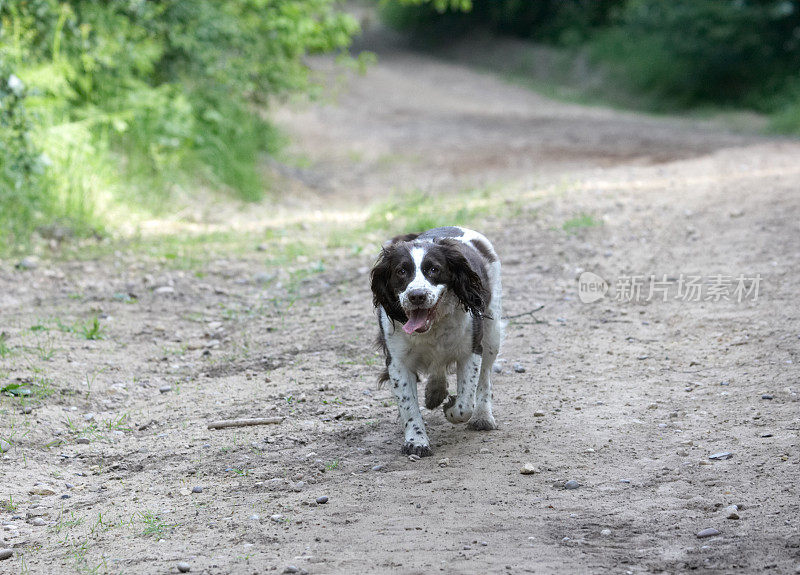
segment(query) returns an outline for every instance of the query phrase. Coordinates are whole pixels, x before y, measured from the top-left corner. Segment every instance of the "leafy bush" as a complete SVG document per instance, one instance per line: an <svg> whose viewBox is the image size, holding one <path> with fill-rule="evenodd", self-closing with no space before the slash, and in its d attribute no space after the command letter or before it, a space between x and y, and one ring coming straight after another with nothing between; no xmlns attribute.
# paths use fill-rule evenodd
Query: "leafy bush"
<svg viewBox="0 0 800 575"><path fill-rule="evenodd" d="M310 89L309 73L304 61L305 54L346 49L358 26L352 17L334 11L334 0L195 0L135 0L100 2L93 0L0 0L0 61L10 63L2 69L2 187L0 198L4 221L12 218L6 210L7 198L26 192L33 202L28 212L14 215L13 219L29 229L40 206L49 203L79 222L88 222L93 214L125 196L147 207L157 205L175 184L191 187L201 178L214 185L223 185L245 199L259 199L265 190L257 169L259 155L274 149L279 139L259 113L273 98ZM12 71L28 89L22 95L8 90ZM50 161L43 171L39 151Z"/></svg>

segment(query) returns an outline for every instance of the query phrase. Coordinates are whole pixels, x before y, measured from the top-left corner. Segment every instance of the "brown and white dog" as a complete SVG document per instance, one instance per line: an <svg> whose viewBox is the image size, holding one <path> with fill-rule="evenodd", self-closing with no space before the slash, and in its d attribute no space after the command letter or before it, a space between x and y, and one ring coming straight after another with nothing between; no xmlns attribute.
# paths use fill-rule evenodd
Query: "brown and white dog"
<svg viewBox="0 0 800 575"><path fill-rule="evenodd" d="M381 382L389 381L396 398L405 433L403 453L427 456L432 453L417 399L417 383L420 372L428 375L424 406L433 410L445 401L443 414L452 423L466 423L475 430L491 430L497 427L492 411L491 373L503 336L501 317L501 264L490 242L480 233L460 227L440 227L422 233L399 236L386 243L371 272L371 287L379 321L379 342L386 356L386 368L381 377ZM446 374L454 365L457 376L457 394L448 396Z"/></svg>

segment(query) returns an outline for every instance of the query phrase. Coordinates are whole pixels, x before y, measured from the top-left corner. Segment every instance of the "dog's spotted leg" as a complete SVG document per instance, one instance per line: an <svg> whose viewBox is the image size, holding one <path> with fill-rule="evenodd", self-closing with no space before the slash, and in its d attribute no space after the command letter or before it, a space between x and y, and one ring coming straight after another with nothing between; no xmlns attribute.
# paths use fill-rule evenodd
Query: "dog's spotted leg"
<svg viewBox="0 0 800 575"><path fill-rule="evenodd" d="M444 407L445 417L452 423L463 423L468 421L472 416L475 404L475 396L482 362L481 355L473 353L465 360L457 362L457 395L450 397Z"/></svg>
<svg viewBox="0 0 800 575"><path fill-rule="evenodd" d="M473 429L483 431L497 429L497 425L492 413L492 395L491 372L497 352L495 351L493 355L484 353L476 394L475 407L472 417L469 421L468 426Z"/></svg>
<svg viewBox="0 0 800 575"><path fill-rule="evenodd" d="M432 452L419 407L417 393L417 375L393 360L388 368L391 387L397 401L400 418L403 424L405 440L402 450L404 454L414 454L420 456L431 456Z"/></svg>

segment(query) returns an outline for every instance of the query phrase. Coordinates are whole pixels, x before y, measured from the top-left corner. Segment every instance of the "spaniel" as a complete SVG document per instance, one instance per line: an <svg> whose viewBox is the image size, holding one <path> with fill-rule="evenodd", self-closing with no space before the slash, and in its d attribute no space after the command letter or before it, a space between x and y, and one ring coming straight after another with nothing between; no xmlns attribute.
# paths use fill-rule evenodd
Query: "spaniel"
<svg viewBox="0 0 800 575"><path fill-rule="evenodd" d="M405 436L402 453L428 457L432 452L418 403L417 382L420 374L426 374L425 407L433 410L443 403L444 416L453 424L466 423L474 430L490 430L498 428L492 412L491 374L503 336L501 316L501 264L490 242L480 233L460 227L440 227L422 233L399 236L386 243L371 272L373 301L378 313L379 343L385 355L386 365L380 382L389 382L397 402ZM448 395L447 374L454 369L457 381L456 395Z"/></svg>

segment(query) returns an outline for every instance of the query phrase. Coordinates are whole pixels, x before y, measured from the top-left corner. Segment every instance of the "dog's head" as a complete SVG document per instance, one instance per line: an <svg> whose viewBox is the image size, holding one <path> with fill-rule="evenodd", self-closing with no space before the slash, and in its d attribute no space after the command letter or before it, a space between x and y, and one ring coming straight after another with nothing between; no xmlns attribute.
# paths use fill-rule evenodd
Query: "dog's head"
<svg viewBox="0 0 800 575"><path fill-rule="evenodd" d="M465 254L466 247L459 241L447 239L435 241L415 241L411 235L397 238L383 249L372 270L371 283L374 306L381 306L392 320L401 322L406 333L425 333L446 311L440 309L439 305L448 294L452 294L463 308L478 318L483 315L487 301L487 290L485 275L480 269L476 270Z"/></svg>

